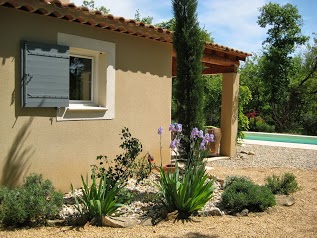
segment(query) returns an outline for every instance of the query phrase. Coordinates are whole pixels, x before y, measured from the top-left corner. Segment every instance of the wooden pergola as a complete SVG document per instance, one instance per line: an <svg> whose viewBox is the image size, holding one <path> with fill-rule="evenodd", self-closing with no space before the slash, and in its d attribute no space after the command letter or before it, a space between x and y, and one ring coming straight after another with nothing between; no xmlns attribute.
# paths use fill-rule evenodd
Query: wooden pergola
<svg viewBox="0 0 317 238"><path fill-rule="evenodd" d="M246 57L251 56L251 54L236 50L227 47L212 43L206 43L202 59L202 62L205 67L202 73L205 75L210 75L228 73L237 73L238 68L240 64L240 61L245 61ZM176 75L176 53L174 49L172 57L172 74L174 78Z"/></svg>

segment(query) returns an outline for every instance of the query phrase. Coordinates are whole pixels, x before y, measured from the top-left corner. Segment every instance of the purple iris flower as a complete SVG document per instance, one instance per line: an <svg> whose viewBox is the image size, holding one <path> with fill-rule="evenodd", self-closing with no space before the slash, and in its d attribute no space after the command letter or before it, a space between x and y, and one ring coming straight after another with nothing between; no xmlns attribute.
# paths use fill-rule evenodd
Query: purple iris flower
<svg viewBox="0 0 317 238"><path fill-rule="evenodd" d="M175 127L176 132L182 132L182 124L176 124Z"/></svg>
<svg viewBox="0 0 317 238"><path fill-rule="evenodd" d="M198 136L199 135L199 131L198 128L195 127L195 129L194 127L191 133L191 136L190 136L192 139Z"/></svg>
<svg viewBox="0 0 317 238"><path fill-rule="evenodd" d="M198 136L199 138L203 138L204 137L203 132L204 131L200 130Z"/></svg>
<svg viewBox="0 0 317 238"><path fill-rule="evenodd" d="M169 131L176 131L175 126L175 124L170 124Z"/></svg>
<svg viewBox="0 0 317 238"><path fill-rule="evenodd" d="M200 150L206 150L206 142L207 141L203 140L200 145Z"/></svg>
<svg viewBox="0 0 317 238"><path fill-rule="evenodd" d="M158 129L158 134L161 135L162 135L163 131L163 129L164 128L160 127Z"/></svg>
<svg viewBox="0 0 317 238"><path fill-rule="evenodd" d="M206 133L204 139L208 142L213 142L214 140L214 135L212 134Z"/></svg>
<svg viewBox="0 0 317 238"><path fill-rule="evenodd" d="M177 140L175 139L171 142L170 147L173 151L177 146Z"/></svg>

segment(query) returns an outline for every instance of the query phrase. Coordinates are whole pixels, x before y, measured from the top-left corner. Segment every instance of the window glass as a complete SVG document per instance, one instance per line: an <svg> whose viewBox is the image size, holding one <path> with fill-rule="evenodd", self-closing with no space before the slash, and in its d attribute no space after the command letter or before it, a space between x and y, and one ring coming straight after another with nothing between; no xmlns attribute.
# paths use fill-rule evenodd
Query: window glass
<svg viewBox="0 0 317 238"><path fill-rule="evenodd" d="M70 88L69 99L71 100L92 101L92 68L93 60L94 59L80 56L70 56Z"/></svg>

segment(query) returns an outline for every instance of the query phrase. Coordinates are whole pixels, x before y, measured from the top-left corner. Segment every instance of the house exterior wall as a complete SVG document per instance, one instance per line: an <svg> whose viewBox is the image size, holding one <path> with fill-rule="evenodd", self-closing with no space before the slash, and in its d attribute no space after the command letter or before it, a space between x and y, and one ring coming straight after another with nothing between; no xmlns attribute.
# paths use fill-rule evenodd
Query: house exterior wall
<svg viewBox="0 0 317 238"><path fill-rule="evenodd" d="M167 130L171 116L171 94L172 82L171 75L172 45L142 38L91 27L36 14L0 7L0 27L1 31L0 44L0 107L1 118L0 129L0 184L18 185L24 176L31 173L42 173L43 177L52 180L54 186L63 191L68 191L71 183L76 187L81 186L80 175L87 175L90 171L90 165L96 164L96 155L107 155L109 159L122 152L119 146L121 142L119 134L123 127L128 127L132 135L140 140L143 145L143 155L148 151L154 156L156 164L160 164L158 127L162 126L166 129L162 137L163 161L167 163L170 157L169 145L170 135ZM57 33L62 33L116 43L115 120L56 121L57 108L22 108L20 101L20 64L20 40L28 40L46 43L57 44Z"/></svg>

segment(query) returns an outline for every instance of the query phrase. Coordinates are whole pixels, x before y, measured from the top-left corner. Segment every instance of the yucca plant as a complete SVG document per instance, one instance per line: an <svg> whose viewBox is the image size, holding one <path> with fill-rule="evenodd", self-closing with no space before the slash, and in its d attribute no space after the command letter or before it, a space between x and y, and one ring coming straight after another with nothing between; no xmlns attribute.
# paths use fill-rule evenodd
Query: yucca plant
<svg viewBox="0 0 317 238"><path fill-rule="evenodd" d="M92 183L89 187L88 176L87 174L86 179L82 176L81 177L83 185L83 196L78 199L75 195L76 209L83 215L87 214L89 219L95 218L100 219L104 215L109 215L115 212L119 207L124 205L120 203L120 199L118 195L123 188L121 182L116 182L114 186L107 179L105 174L99 180L99 184L97 184L97 179L94 173L91 177Z"/></svg>
<svg viewBox="0 0 317 238"><path fill-rule="evenodd" d="M194 212L199 210L203 208L206 203L211 199L213 192L213 180L208 180L205 169L203 165L198 165L187 169L184 174L180 174L179 170L176 165L176 171L172 173L165 173L161 168L160 177L160 189L163 197L162 201L169 211L177 210L180 217L187 217Z"/></svg>

